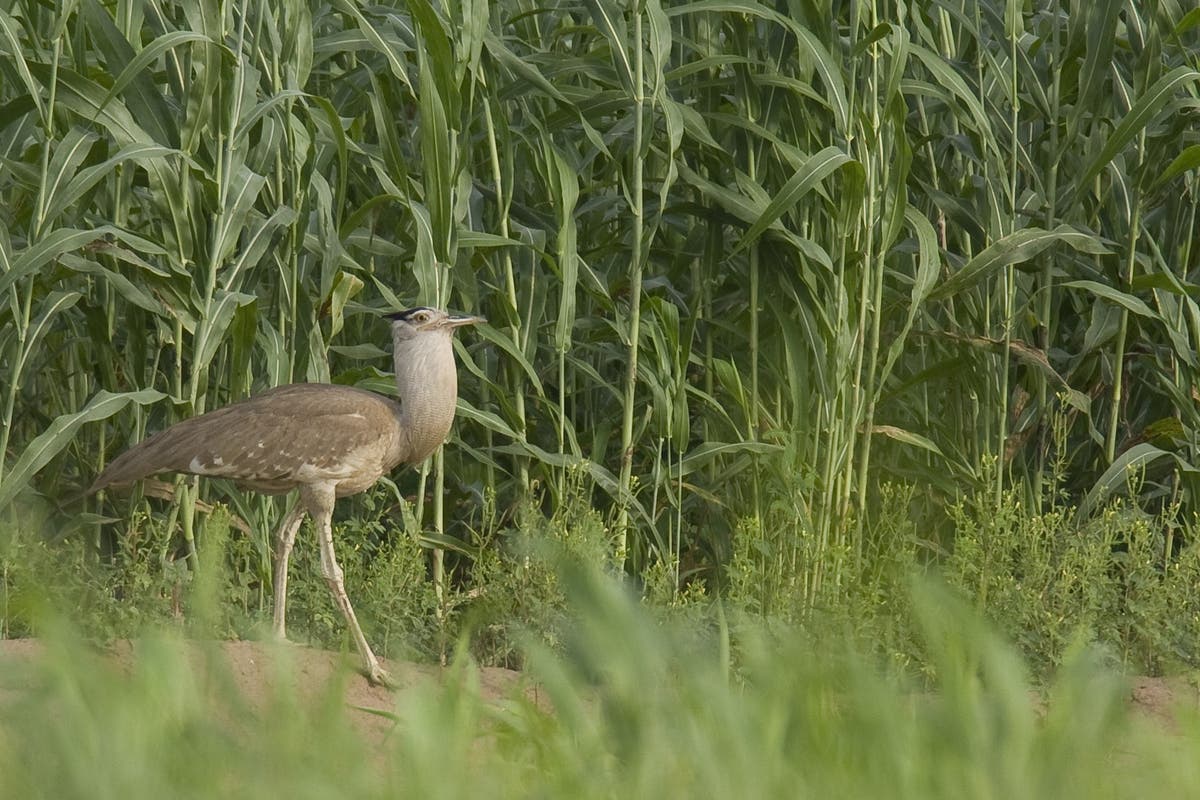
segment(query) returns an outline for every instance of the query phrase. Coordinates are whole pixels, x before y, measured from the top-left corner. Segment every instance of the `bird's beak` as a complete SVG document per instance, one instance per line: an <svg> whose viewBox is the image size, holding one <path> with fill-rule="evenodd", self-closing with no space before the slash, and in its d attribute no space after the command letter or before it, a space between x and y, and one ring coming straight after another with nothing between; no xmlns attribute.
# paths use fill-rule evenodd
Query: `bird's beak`
<svg viewBox="0 0 1200 800"><path fill-rule="evenodd" d="M478 316L450 316L445 321L445 326L452 328L462 327L462 326L478 324L487 322L485 318Z"/></svg>

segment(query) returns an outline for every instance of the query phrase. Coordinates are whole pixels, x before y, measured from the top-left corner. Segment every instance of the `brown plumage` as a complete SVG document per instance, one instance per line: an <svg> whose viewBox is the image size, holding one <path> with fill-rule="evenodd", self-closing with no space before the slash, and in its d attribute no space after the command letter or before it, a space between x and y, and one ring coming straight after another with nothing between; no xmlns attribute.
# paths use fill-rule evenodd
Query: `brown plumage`
<svg viewBox="0 0 1200 800"><path fill-rule="evenodd" d="M123 485L160 472L180 472L231 479L242 486L265 494L282 494L298 488L301 500L284 520L278 532L274 574L275 589L274 632L285 639L287 562L305 512L313 516L321 548L322 573L354 636L368 677L374 683L387 683L387 676L367 643L344 590L342 573L333 552L331 518L335 498L362 492L398 465L421 462L444 441L453 419L457 397L457 381L452 339L455 328L483 321L476 317L452 317L436 309L419 307L391 315L395 371L400 402L357 388L324 384L295 384L278 387L246 400L180 422L152 436L115 459L94 482L90 491Z"/></svg>
<svg viewBox="0 0 1200 800"><path fill-rule="evenodd" d="M126 484L153 473L171 471L231 479L246 488L267 494L282 494L316 478L337 480L337 497L360 492L401 463L420 459L411 458L401 425L402 405L375 393L351 387L325 384L293 384L277 387L249 399L180 422L152 436L112 461L91 487L92 492L113 485Z"/></svg>

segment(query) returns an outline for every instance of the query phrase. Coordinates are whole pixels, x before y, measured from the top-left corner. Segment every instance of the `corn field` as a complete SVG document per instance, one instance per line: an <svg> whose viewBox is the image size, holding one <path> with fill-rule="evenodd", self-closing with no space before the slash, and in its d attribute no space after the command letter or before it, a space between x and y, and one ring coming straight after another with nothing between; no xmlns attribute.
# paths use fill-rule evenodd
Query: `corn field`
<svg viewBox="0 0 1200 800"><path fill-rule="evenodd" d="M384 312L424 303L485 315L490 323L459 341L461 397L452 442L417 474L395 476L431 542L466 542L487 505L503 514L531 496L553 506L582 474L595 505L611 514L612 557L634 575L655 564L703 574L727 561L740 525L792 525L806 540L773 555L803 573L811 592L863 554L882 483L917 485L912 512L934 529L942 507L966 491L1018 491L1034 506L1070 502L1086 514L1132 482L1140 503L1198 511L1200 270L1200 10L1180 1L858 2L715 0L680 2L409 0L395 5L291 0L81 0L58 3L4 0L0 14L0 508L11 526L102 539L100 523L130 506L79 496L110 457L154 430L284 382L329 380L391 393ZM202 484L202 497L226 502L264 538L280 503ZM181 483L173 503L155 507L191 531L196 491Z"/></svg>

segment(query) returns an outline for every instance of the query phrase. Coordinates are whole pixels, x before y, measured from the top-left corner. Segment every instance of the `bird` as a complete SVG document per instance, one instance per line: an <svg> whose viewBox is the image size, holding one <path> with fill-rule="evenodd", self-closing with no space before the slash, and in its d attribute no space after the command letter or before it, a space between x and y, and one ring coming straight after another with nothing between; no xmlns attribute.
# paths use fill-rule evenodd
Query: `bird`
<svg viewBox="0 0 1200 800"><path fill-rule="evenodd" d="M298 491L299 501L283 519L275 536L273 636L286 641L286 596L288 561L305 514L312 516L319 544L322 575L354 638L367 679L374 685L393 685L368 644L344 588L344 576L335 556L332 534L332 513L336 499L363 492L399 465L419 464L443 443L451 427L457 402L457 370L452 341L456 329L485 322L481 316L452 315L435 308L421 306L390 314L395 378L400 402L356 387L316 383L288 384L177 423L153 435L115 458L96 479L87 493L126 485L158 473L173 472L230 479L244 488L272 496Z"/></svg>

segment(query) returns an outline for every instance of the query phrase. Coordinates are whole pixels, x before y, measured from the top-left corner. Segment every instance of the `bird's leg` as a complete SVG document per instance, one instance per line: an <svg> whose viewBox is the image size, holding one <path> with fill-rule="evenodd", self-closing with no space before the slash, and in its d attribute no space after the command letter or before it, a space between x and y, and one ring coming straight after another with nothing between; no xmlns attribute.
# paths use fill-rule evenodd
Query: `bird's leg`
<svg viewBox="0 0 1200 800"><path fill-rule="evenodd" d="M294 545L297 533L306 512L303 502L297 502L285 517L277 532L273 574L274 603L273 624L273 635L280 641L286 641L286 632L285 627L287 578L289 557Z"/></svg>
<svg viewBox="0 0 1200 800"><path fill-rule="evenodd" d="M331 518L333 502L335 498L332 488L326 490L314 487L303 487L302 492L316 523L320 552L322 573L337 605L344 615L355 639L357 647L362 657L367 678L374 685L391 686L392 681L368 645L344 588L344 574L337 562L333 547Z"/></svg>

